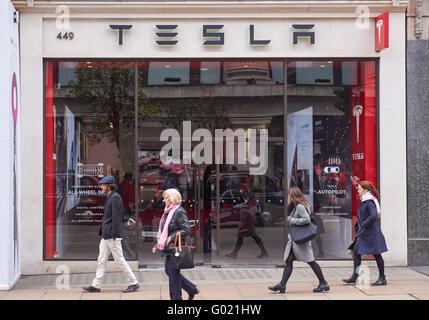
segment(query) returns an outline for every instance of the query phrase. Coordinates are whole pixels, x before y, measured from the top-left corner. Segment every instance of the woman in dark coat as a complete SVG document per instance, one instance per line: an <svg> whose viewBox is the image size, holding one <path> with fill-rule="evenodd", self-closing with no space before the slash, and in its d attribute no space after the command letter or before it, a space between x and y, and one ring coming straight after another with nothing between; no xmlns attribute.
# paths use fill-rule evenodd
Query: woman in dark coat
<svg viewBox="0 0 429 320"><path fill-rule="evenodd" d="M176 233L180 231L182 242L187 238L190 232L190 225L186 211L181 205L182 199L180 192L172 188L164 191L163 196L165 207L164 213L160 220L156 246L152 250L153 254L161 250L166 257L165 264L165 271L169 278L169 288L171 300L182 300L182 288L189 294L189 300L192 300L199 291L196 286L182 275L180 273L180 269L175 269L173 263L171 248L173 247Z"/></svg>
<svg viewBox="0 0 429 320"><path fill-rule="evenodd" d="M386 285L387 283L384 271L384 262L381 253L388 251L385 240L380 228L379 221L380 215L379 194L370 181L360 181L357 190L361 200L358 210L358 220L355 226L356 235L354 242L350 248L353 250L354 256L354 271L352 276L348 279L342 280L347 283L356 283L358 276L358 269L361 264L361 254L374 255L379 271L379 277L377 281L372 284L373 286Z"/></svg>

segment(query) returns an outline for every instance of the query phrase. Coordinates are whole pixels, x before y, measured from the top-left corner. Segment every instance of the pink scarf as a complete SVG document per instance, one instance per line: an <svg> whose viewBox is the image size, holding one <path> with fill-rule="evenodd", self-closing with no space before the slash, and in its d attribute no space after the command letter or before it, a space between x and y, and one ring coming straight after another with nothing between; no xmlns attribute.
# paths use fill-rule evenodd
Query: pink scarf
<svg viewBox="0 0 429 320"><path fill-rule="evenodd" d="M167 207L164 209L164 213L161 218L160 220L159 227L157 235L157 243L156 248L159 250L164 250L166 239L167 241L168 235L168 228L171 221L177 208L180 207L180 203L175 205L171 204L171 205ZM161 232L162 223L166 215L167 215L163 230Z"/></svg>

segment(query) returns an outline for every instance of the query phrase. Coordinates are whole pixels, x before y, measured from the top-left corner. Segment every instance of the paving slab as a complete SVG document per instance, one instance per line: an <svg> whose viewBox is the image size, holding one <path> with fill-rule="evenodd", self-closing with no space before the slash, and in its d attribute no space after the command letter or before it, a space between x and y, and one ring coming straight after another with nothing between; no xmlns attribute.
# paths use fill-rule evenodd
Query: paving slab
<svg viewBox="0 0 429 320"><path fill-rule="evenodd" d="M369 286L366 288L360 288L358 289L368 295L401 295L406 294L408 293L404 290L395 286L391 285L388 285L384 286Z"/></svg>
<svg viewBox="0 0 429 320"><path fill-rule="evenodd" d="M429 281L390 281L389 284L401 289L407 293L411 293L424 292L429 293Z"/></svg>
<svg viewBox="0 0 429 320"><path fill-rule="evenodd" d="M325 296L328 297L329 300L371 300L370 296L367 295L363 293L346 294L336 293L324 293Z"/></svg>
<svg viewBox="0 0 429 320"><path fill-rule="evenodd" d="M237 294L229 294L225 295L216 294L206 293L201 295L202 300L209 300L224 301L239 300L243 300L243 298L241 295Z"/></svg>
<svg viewBox="0 0 429 320"><path fill-rule="evenodd" d="M330 290L329 292L340 294L356 294L360 293L360 290L358 289L353 285L348 285L343 283L343 284L337 282L335 283L329 283Z"/></svg>
<svg viewBox="0 0 429 320"><path fill-rule="evenodd" d="M0 300L7 294L10 292L8 291L0 291Z"/></svg>
<svg viewBox="0 0 429 320"><path fill-rule="evenodd" d="M313 289L317 287L317 284L315 284L307 282L288 282L286 286L286 293L300 294L304 294L313 293Z"/></svg>
<svg viewBox="0 0 429 320"><path fill-rule="evenodd" d="M425 275L429 276L429 266L417 266L416 267L412 267L410 268Z"/></svg>
<svg viewBox="0 0 429 320"><path fill-rule="evenodd" d="M252 300L256 301L261 300L286 300L286 297L282 295L273 295L271 296L244 296L244 300Z"/></svg>
<svg viewBox="0 0 429 320"><path fill-rule="evenodd" d="M272 293L273 292L268 289L268 285L264 284L236 284L235 286L239 293L243 296L266 296Z"/></svg>
<svg viewBox="0 0 429 320"><path fill-rule="evenodd" d="M425 293L414 293L411 295L420 300L429 300L429 293L427 292Z"/></svg>
<svg viewBox="0 0 429 320"><path fill-rule="evenodd" d="M79 300L83 294L83 290L78 288L71 288L69 289L58 290L56 289L47 289L45 295L43 295L42 300Z"/></svg>
<svg viewBox="0 0 429 320"><path fill-rule="evenodd" d="M164 285L160 287L160 299L163 300L170 300L169 286L168 285ZM182 290L182 297L183 299L187 299L186 293Z"/></svg>
<svg viewBox="0 0 429 320"><path fill-rule="evenodd" d="M42 289L36 290L38 289L24 289L22 290L15 290L9 291L6 295L2 297L2 300L39 300L45 295L46 291L46 290Z"/></svg>
<svg viewBox="0 0 429 320"><path fill-rule="evenodd" d="M161 298L161 287L152 285L153 286L140 286L140 287L137 291L129 293L122 293L120 299L123 300L160 300Z"/></svg>
<svg viewBox="0 0 429 320"><path fill-rule="evenodd" d="M89 292L83 292L82 297L81 295L81 300L119 300L121 297L122 292L120 291L124 288L120 287L116 287L108 288L103 287L101 292L97 293Z"/></svg>
<svg viewBox="0 0 429 320"><path fill-rule="evenodd" d="M328 296L322 293L318 294L311 295L299 294L287 294L286 296L286 300L329 300Z"/></svg>
<svg viewBox="0 0 429 320"><path fill-rule="evenodd" d="M417 300L416 298L409 295L373 295L369 296L372 300Z"/></svg>

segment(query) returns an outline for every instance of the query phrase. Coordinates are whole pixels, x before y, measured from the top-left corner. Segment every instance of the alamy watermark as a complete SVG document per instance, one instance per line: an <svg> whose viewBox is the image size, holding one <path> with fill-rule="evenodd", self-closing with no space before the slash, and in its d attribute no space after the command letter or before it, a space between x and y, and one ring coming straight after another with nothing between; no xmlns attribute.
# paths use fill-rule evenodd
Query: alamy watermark
<svg viewBox="0 0 429 320"><path fill-rule="evenodd" d="M245 130L241 128L235 130L229 129L214 129L214 136L210 130L203 128L199 128L192 132L191 121L183 121L183 128L182 149L181 146L181 137L179 131L171 128L165 129L161 132L160 141L170 141L163 146L160 152L160 159L163 164L191 164L192 160L196 165L205 164L251 164L249 170L251 175L262 175L266 174L268 165L268 129L259 129L259 139L257 139L257 129L249 129ZM192 142L201 142L195 146L192 151ZM226 146L226 154L224 157L224 142ZM259 144L259 156L257 153L257 148ZM235 150L237 150L237 156L235 156Z"/></svg>
<svg viewBox="0 0 429 320"><path fill-rule="evenodd" d="M355 12L358 16L355 21L355 24L356 28L360 29L364 29L366 30L370 29L370 10L368 6L363 5L359 5L358 7L357 5Z"/></svg>
<svg viewBox="0 0 429 320"><path fill-rule="evenodd" d="M66 290L70 289L70 270L68 266L64 265L58 265L56 268L56 273L62 275L59 275L56 279L55 285L58 290Z"/></svg>
<svg viewBox="0 0 429 320"><path fill-rule="evenodd" d="M356 287L361 290L366 290L370 289L370 269L365 265L361 265L356 270L359 276L356 282Z"/></svg>
<svg viewBox="0 0 429 320"><path fill-rule="evenodd" d="M58 5L56 9L56 13L59 14L59 15L56 20L56 28L59 30L68 30L70 27L70 8L66 5Z"/></svg>

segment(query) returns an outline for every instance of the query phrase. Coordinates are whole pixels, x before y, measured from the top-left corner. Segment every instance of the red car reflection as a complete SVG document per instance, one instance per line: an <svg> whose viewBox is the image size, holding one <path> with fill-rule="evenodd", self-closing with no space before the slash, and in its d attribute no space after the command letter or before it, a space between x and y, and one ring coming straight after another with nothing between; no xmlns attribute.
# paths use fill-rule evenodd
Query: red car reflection
<svg viewBox="0 0 429 320"><path fill-rule="evenodd" d="M245 210L255 216L255 223L260 222L261 205L250 199L240 192L233 190L227 190L220 196L219 220L221 228L238 228L240 220L240 215ZM156 234L165 206L161 196L149 207L143 211L139 212L139 216L142 226L142 234L145 239L154 241L156 238ZM200 229L204 239L204 251L207 252L211 250L211 234L212 228L216 228L217 224L217 215L216 210L206 209L202 209L199 225L204 226ZM189 220L195 220L195 214L194 201L190 200L184 200L182 205L187 212ZM195 237L195 228L191 228L191 237Z"/></svg>

